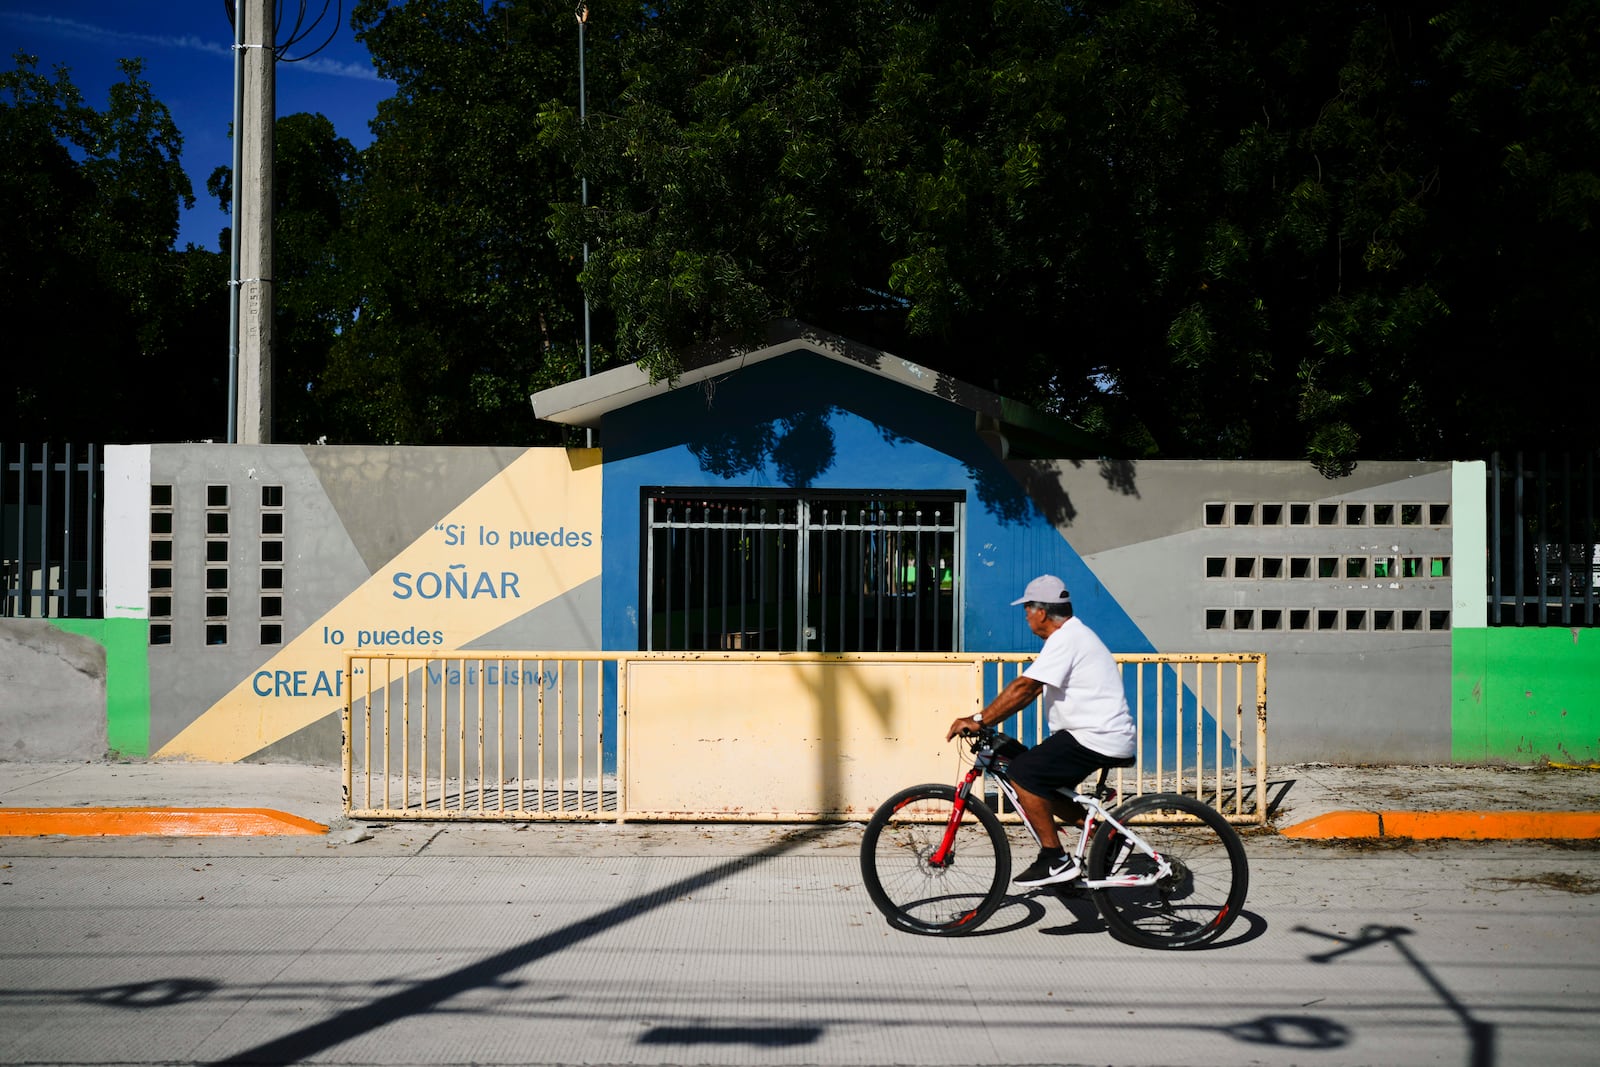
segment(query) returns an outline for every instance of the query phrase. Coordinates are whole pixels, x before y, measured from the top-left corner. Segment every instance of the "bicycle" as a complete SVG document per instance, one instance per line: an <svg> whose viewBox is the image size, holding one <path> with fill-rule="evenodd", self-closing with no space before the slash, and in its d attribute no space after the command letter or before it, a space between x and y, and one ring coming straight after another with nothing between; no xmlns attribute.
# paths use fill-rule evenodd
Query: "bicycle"
<svg viewBox="0 0 1600 1067"><path fill-rule="evenodd" d="M1083 827L1072 853L1083 874L1060 887L1087 889L1113 936L1149 948L1198 948L1219 938L1239 915L1248 889L1248 866L1240 836L1218 810L1194 798L1172 793L1145 794L1109 810L1115 792L1105 785L1109 767L1101 770L1096 786L1088 794L1061 790L1085 810ZM975 762L956 786L925 784L903 789L882 804L869 821L862 841L861 870L869 896L894 927L921 934L944 935L971 933L1002 905L1011 873L1010 842L998 817L972 788L980 775L989 775L1015 810L1021 810L1006 768L1023 746L991 726L977 726L965 737ZM1132 766L1131 757L1112 766ZM1165 820L1176 813L1183 822Z"/></svg>

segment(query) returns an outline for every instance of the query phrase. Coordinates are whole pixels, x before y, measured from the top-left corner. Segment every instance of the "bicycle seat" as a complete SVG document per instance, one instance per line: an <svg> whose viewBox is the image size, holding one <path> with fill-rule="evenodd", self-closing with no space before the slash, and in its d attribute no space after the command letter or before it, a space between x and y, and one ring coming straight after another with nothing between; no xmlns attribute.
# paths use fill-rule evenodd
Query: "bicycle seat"
<svg viewBox="0 0 1600 1067"><path fill-rule="evenodd" d="M1103 769L1118 768L1125 768L1134 766L1137 761L1137 754L1123 758L1115 759L1108 759L1103 765Z"/></svg>

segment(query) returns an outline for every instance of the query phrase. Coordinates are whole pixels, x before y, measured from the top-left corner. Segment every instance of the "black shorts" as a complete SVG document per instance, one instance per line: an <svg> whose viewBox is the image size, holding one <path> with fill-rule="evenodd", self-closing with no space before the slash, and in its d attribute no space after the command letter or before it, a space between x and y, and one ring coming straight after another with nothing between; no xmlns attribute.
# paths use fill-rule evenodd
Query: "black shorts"
<svg viewBox="0 0 1600 1067"><path fill-rule="evenodd" d="M1122 758L1103 755L1080 744L1068 731L1060 730L1049 735L1043 742L1011 759L1009 776L1013 782L1029 792L1041 796L1048 796L1060 789L1072 791L1089 775L1103 767L1112 766L1123 762Z"/></svg>

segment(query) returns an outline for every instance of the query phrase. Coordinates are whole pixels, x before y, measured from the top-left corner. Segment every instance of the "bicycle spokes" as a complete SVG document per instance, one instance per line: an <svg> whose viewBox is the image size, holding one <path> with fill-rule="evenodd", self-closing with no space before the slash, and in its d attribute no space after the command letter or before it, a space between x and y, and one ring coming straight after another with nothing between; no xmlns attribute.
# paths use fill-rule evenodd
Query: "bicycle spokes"
<svg viewBox="0 0 1600 1067"><path fill-rule="evenodd" d="M956 790L940 784L906 789L879 808L870 821L863 837L861 864L864 882L874 904L895 926L916 932L935 934L960 933L974 928L1000 906L1010 874L1009 846L998 820L980 800L969 799L955 818L959 801Z"/></svg>
<svg viewBox="0 0 1600 1067"><path fill-rule="evenodd" d="M1248 885L1248 871L1239 836L1216 810L1190 797L1151 795L1128 803L1117 815L1147 847L1130 847L1129 836L1107 827L1097 835L1090 854L1090 883L1096 902L1114 935L1145 947L1191 948L1213 941L1238 917Z"/></svg>

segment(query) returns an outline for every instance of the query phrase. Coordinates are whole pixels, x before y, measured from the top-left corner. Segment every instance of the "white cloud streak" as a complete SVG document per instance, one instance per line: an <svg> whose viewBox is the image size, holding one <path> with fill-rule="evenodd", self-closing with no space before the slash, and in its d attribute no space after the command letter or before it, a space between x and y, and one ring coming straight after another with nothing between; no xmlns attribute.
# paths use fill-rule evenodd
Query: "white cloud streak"
<svg viewBox="0 0 1600 1067"><path fill-rule="evenodd" d="M0 12L0 22L9 22L31 32L50 35L70 40L100 43L111 47L156 48L191 52L231 59L233 48L230 40L209 40L193 34L147 34L106 28L66 18L17 12ZM372 81L380 80L375 70L368 64L346 62L318 56L295 62L296 66L308 72L335 77Z"/></svg>
<svg viewBox="0 0 1600 1067"><path fill-rule="evenodd" d="M376 71L371 65L345 62L316 56L303 60L293 61L296 67L313 73L359 80L381 81Z"/></svg>

